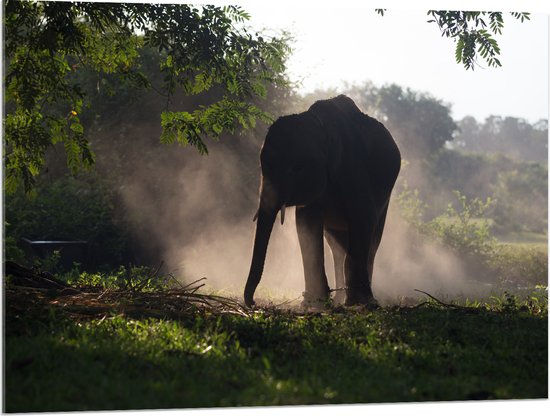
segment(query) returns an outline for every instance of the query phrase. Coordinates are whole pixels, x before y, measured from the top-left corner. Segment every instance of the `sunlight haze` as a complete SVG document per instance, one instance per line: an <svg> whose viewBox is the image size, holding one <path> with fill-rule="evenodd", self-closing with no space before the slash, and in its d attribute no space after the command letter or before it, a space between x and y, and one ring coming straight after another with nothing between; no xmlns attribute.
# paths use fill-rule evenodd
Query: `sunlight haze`
<svg viewBox="0 0 550 416"><path fill-rule="evenodd" d="M266 29L266 33L273 34L280 30L289 31L294 38L294 51L288 63L289 74L292 80L300 83L299 92L308 93L318 89L338 88L348 84L360 84L370 80L377 85L394 83L418 91L427 92L453 106L453 117L459 119L470 114L480 120L490 115L512 116L526 119L531 122L548 117L548 14L532 14L530 22L520 23L508 14L504 15L504 33L496 37L500 47L502 68L488 68L483 61L472 71L455 62L453 41L440 35L439 28L433 23L428 23L427 9L407 10L386 10L384 17L377 14L373 8L340 6L323 4L319 7L306 7L301 4L293 7L292 12L274 2L242 3L251 16L251 24L255 30Z"/></svg>

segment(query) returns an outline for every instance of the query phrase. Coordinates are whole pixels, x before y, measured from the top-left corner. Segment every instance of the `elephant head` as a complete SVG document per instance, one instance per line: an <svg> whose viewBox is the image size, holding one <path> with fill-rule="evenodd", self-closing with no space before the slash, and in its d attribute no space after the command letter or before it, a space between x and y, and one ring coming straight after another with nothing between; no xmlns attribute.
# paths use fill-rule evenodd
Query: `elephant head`
<svg viewBox="0 0 550 416"><path fill-rule="evenodd" d="M296 206L307 205L322 197L328 185L329 178L334 168L334 150L321 120L308 111L297 115L284 116L275 121L269 129L260 154L261 169L262 173L258 211L255 217L257 221L251 265L245 288L244 298L247 305L252 307L254 293L261 279L264 267L268 244L277 213L281 211L281 222L284 222L284 214L286 206Z"/></svg>

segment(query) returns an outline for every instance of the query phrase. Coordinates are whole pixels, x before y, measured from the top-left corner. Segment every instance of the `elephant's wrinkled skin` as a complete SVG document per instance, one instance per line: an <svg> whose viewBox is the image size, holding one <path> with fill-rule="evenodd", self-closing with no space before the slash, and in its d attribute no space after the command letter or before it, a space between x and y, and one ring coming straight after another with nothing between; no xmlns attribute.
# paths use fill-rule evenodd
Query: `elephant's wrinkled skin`
<svg viewBox="0 0 550 416"><path fill-rule="evenodd" d="M400 153L390 133L380 122L362 113L350 98L341 95L334 98L315 102L306 112L278 118L269 129L260 155L262 175L256 230L252 260L244 294L245 303L249 306L254 305L253 295L260 281L264 266L267 248L273 225L279 210L283 219L285 206L296 206L296 224L302 255L305 279L304 306L319 306L329 299L330 293L324 266L324 234L333 253L337 288L345 288L345 305L361 304L371 306L376 305L371 288L374 257L381 240L391 192L400 169L401 160ZM344 290L336 292L335 302L344 301Z"/></svg>

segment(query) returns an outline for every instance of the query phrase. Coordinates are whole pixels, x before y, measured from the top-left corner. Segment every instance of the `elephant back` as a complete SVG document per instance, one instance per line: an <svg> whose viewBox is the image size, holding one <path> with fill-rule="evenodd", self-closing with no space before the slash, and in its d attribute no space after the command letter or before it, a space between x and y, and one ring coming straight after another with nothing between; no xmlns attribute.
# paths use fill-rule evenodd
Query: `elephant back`
<svg viewBox="0 0 550 416"><path fill-rule="evenodd" d="M326 134L330 137L331 145L345 162L344 165L349 165L354 172L364 171L365 178L377 184L376 188L391 189L400 170L401 160L400 152L391 134L382 123L362 112L350 97L342 95L329 99L317 101L307 110L313 113L323 122Z"/></svg>

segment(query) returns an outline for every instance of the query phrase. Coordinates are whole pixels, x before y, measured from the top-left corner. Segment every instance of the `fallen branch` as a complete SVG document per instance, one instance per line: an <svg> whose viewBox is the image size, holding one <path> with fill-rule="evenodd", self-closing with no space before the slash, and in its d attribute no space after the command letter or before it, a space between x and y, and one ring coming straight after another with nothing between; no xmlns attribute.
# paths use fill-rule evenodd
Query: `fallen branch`
<svg viewBox="0 0 550 416"><path fill-rule="evenodd" d="M33 309L40 310L53 306L76 317L101 318L108 314L118 314L179 319L194 313L201 312L227 313L248 316L247 309L236 300L218 295L197 293L206 284L202 282L207 278L202 278L187 284L178 283L179 288L169 288L152 291L95 287L74 287L53 277L11 262L5 262L6 274L11 275L6 287L8 292L7 296L9 304L16 308L20 305L22 310ZM37 300L29 303L30 298ZM155 273L160 270L161 264Z"/></svg>
<svg viewBox="0 0 550 416"><path fill-rule="evenodd" d="M438 304L445 307L459 309L476 309L468 306L464 306L453 304L447 303L440 300L435 297L427 292L418 289L414 289L414 291L421 293L427 296L437 303ZM413 308L417 308L424 305L430 303L427 301L425 301L413 307Z"/></svg>
<svg viewBox="0 0 550 416"><path fill-rule="evenodd" d="M39 272L34 269L28 268L12 261L5 261L4 265L5 269L5 276L11 276L13 285L46 289L52 289L61 290L70 288L70 285L56 278L48 272Z"/></svg>

